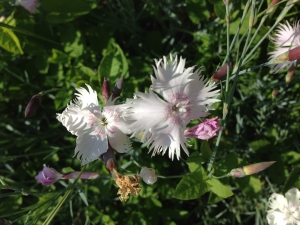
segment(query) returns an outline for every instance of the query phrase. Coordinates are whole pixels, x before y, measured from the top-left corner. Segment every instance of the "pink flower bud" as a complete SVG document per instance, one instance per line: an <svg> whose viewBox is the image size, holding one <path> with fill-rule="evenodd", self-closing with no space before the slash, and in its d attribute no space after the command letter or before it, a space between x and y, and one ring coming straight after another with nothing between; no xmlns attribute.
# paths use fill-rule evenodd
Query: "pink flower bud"
<svg viewBox="0 0 300 225"><path fill-rule="evenodd" d="M293 61L300 59L300 46L292 49L291 49L284 53L280 55L276 58L271 61L274 63L282 63L290 61L290 62Z"/></svg>
<svg viewBox="0 0 300 225"><path fill-rule="evenodd" d="M110 88L108 80L104 77L102 88L102 97L104 102L107 102L108 98L109 100L110 94Z"/></svg>
<svg viewBox="0 0 300 225"><path fill-rule="evenodd" d="M184 136L187 138L197 138L203 140L207 140L217 135L221 128L219 125L219 121L218 117L215 117L211 119L207 119L203 122L191 128L186 129L184 133Z"/></svg>
<svg viewBox="0 0 300 225"><path fill-rule="evenodd" d="M277 161L272 161L268 162L263 162L249 165L234 169L231 170L228 175L231 176L235 177L240 178L245 176L254 174L264 170L276 162Z"/></svg>
<svg viewBox="0 0 300 225"><path fill-rule="evenodd" d="M213 75L211 78L211 79L213 82L217 82L222 79L226 74L227 76L227 64L225 64L217 70ZM230 62L230 70L231 70L233 66L232 62Z"/></svg>
<svg viewBox="0 0 300 225"><path fill-rule="evenodd" d="M58 173L55 169L47 167L44 163L43 167L44 166L43 170L39 172L35 179L43 185L48 186L52 185L54 183L58 180L62 178L62 174Z"/></svg>
<svg viewBox="0 0 300 225"><path fill-rule="evenodd" d="M95 179L99 177L100 175L100 174L93 172L83 172L80 177L80 179ZM76 179L80 173L81 172L72 172L70 173L66 173L62 175L62 179Z"/></svg>
<svg viewBox="0 0 300 225"><path fill-rule="evenodd" d="M20 5L25 8L25 9L31 13L34 13L36 10L38 6L38 0L16 0L15 6L16 5Z"/></svg>
<svg viewBox="0 0 300 225"><path fill-rule="evenodd" d="M33 96L27 105L25 109L25 118L27 118L33 116L39 107L42 100L42 96L38 94L37 94Z"/></svg>
<svg viewBox="0 0 300 225"><path fill-rule="evenodd" d="M122 89L124 81L124 77L122 75L121 77L116 83L114 87L112 95L112 99L113 99L120 96Z"/></svg>
<svg viewBox="0 0 300 225"><path fill-rule="evenodd" d="M140 172L139 176L142 177L143 181L148 184L152 185L153 184L157 181L157 177L155 173L155 170L151 168L143 167L142 168Z"/></svg>

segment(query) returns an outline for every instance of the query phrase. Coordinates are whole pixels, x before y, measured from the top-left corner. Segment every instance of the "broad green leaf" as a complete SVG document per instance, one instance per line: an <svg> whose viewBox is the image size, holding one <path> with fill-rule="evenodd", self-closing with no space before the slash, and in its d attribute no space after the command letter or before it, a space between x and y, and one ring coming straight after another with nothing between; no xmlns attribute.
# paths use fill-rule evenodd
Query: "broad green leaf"
<svg viewBox="0 0 300 225"><path fill-rule="evenodd" d="M95 73L92 69L81 64L79 64L79 66L75 69L76 73L76 74L80 75L83 79L89 79L90 81L90 82L95 79L97 79L96 72Z"/></svg>
<svg viewBox="0 0 300 225"><path fill-rule="evenodd" d="M47 12L46 17L47 20L51 23L63 23L68 22L73 20L77 17L84 15L88 13L94 8L98 5L93 1L79 0L63 0L57 1L54 5L52 0L43 0L43 4L42 5L43 9Z"/></svg>
<svg viewBox="0 0 300 225"><path fill-rule="evenodd" d="M212 154L212 151L208 143L209 142L204 140L202 141L201 142L201 146L200 150L202 154L204 161L205 161L209 160Z"/></svg>
<svg viewBox="0 0 300 225"><path fill-rule="evenodd" d="M294 151L290 151L282 155L283 161L288 163L289 164L299 165L300 159L300 153L298 153Z"/></svg>
<svg viewBox="0 0 300 225"><path fill-rule="evenodd" d="M202 170L201 162L203 161L203 160L201 156L200 156L198 152L193 152L189 157L186 162L188 164L190 172L192 173L200 170L201 172Z"/></svg>
<svg viewBox="0 0 300 225"><path fill-rule="evenodd" d="M238 167L238 161L237 156L233 153L229 153L226 157L222 159L215 163L214 169L215 167L214 175L217 176L221 176L229 172L230 172L230 170Z"/></svg>
<svg viewBox="0 0 300 225"><path fill-rule="evenodd" d="M237 178L234 180L238 185L241 189L243 193L247 196L252 197L256 197L260 194L261 190L261 184L260 179L255 176L251 175L253 176L248 176L241 178Z"/></svg>
<svg viewBox="0 0 300 225"><path fill-rule="evenodd" d="M224 185L218 180L214 178L213 178L206 180L206 183L210 185L210 190L218 196L222 198L226 198L233 195L233 193L228 187Z"/></svg>
<svg viewBox="0 0 300 225"><path fill-rule="evenodd" d="M48 62L56 64L69 64L70 62L70 57L66 54L56 49L52 49L52 56L48 58Z"/></svg>
<svg viewBox="0 0 300 225"><path fill-rule="evenodd" d="M209 193L208 204L213 204L217 203L223 199L224 198L220 197L212 192Z"/></svg>
<svg viewBox="0 0 300 225"><path fill-rule="evenodd" d="M210 187L210 185L206 183L203 179L203 175L201 171L198 171L183 177L178 184L173 195L173 197L178 199L185 200L189 200L198 198L207 192Z"/></svg>
<svg viewBox="0 0 300 225"><path fill-rule="evenodd" d="M255 151L260 153L264 153L269 151L272 150L273 147L269 141L264 139L260 139L262 140L257 140L250 143L251 148Z"/></svg>
<svg viewBox="0 0 300 225"><path fill-rule="evenodd" d="M64 46L64 50L70 57L74 57L75 58L81 56L83 52L84 47L82 33L81 34L80 30L76 30L73 25L69 23L65 25L69 25L60 29L60 31L61 41Z"/></svg>
<svg viewBox="0 0 300 225"><path fill-rule="evenodd" d="M226 9L223 1L220 2L216 4L214 4L214 11L217 16L222 19L224 19L226 15Z"/></svg>
<svg viewBox="0 0 300 225"><path fill-rule="evenodd" d="M125 76L128 75L128 63L126 58L122 50L119 46L118 44L111 42L108 47L109 51L107 51L102 59L98 68L98 76L101 77L105 77L109 79L111 83L115 83L121 76Z"/></svg>
<svg viewBox="0 0 300 225"><path fill-rule="evenodd" d="M18 38L14 33L12 30L2 27L0 29L0 46L9 52L17 54L23 54L22 47L21 49L20 43Z"/></svg>
<svg viewBox="0 0 300 225"><path fill-rule="evenodd" d="M198 23L202 21L204 22L208 20L210 16L210 14L206 4L206 1L200 0L186 0L186 9L189 17L191 21L195 24L200 24Z"/></svg>

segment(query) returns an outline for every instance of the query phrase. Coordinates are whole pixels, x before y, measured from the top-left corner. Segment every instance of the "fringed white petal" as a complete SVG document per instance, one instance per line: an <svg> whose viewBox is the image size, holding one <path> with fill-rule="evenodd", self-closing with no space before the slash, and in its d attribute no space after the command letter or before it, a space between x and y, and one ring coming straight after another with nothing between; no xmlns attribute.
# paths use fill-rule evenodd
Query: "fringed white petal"
<svg viewBox="0 0 300 225"><path fill-rule="evenodd" d="M77 138L76 143L77 145L75 149L75 154L80 161L81 159L81 162L82 166L99 158L99 156L107 151L108 147L108 141L106 136L95 135L91 135L87 133L85 133Z"/></svg>
<svg viewBox="0 0 300 225"><path fill-rule="evenodd" d="M114 133L110 134L109 138L109 142L112 148L113 148L120 153L125 153L131 150L131 142L127 136L119 130L117 128Z"/></svg>

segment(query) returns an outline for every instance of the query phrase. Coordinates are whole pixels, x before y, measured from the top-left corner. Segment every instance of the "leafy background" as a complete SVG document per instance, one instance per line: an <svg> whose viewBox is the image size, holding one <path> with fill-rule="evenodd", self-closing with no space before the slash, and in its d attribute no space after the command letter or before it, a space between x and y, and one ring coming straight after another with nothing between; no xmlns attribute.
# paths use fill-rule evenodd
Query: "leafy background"
<svg viewBox="0 0 300 225"><path fill-rule="evenodd" d="M149 89L153 59L172 54L180 55L187 59L187 66L205 67L204 75L208 80L221 64L226 55L226 36L225 9L223 1L188 0L184 1L132 0L63 0L57 1L41 0L37 13L29 14L26 10L7 1L1 1L0 48L0 107L1 111L0 124L0 176L2 183L0 197L0 222L6 224L42 224L72 182L60 181L49 187L44 187L33 178L45 164L64 172L81 170L79 160L73 157L76 139L56 120L56 113L60 113L74 96L74 89L88 82L98 93L101 100L101 87L104 76L113 85L121 75L126 78L120 102L133 95L133 91ZM134 160L141 165L154 168L160 177L153 186L142 184L142 191L138 197L132 197L124 204L118 200L116 187L101 161L90 163L85 170L104 174L98 179L78 182L73 192L53 220L52 224L266 224L267 200L273 191L284 192L293 187L300 188L299 175L299 138L300 128L299 77L297 73L289 84L285 82L285 71L274 75L267 67L240 75L230 111L226 129L221 140L214 168L214 175L222 175L237 167L257 162L275 160L276 164L260 174L238 179L221 178L222 185L228 186L234 195L226 198L214 194L213 190L193 200L174 199L174 190L181 179L175 176L187 174L207 166L200 152L201 145L214 146L215 138L208 143L192 140L190 149L191 157L183 155L182 160L171 161L167 155L151 157L146 147L135 141L131 153L116 155L120 173L138 173L140 169L135 165ZM42 104L34 117L25 120L23 111L31 97L41 91L50 89L60 87L60 91L50 93L43 97ZM237 30L246 1L232 1L230 32L231 39ZM268 58L267 52L273 47L266 39L243 69L266 62ZM253 44L257 43L267 30L273 25L284 5L283 1L274 12L268 17ZM238 58L248 26L248 15L238 37L238 41L231 53L233 59ZM299 14L299 5L295 5L285 19L293 23ZM260 19L270 2L258 1L257 6L260 10L256 22ZM222 104L217 104L211 116L222 116ZM195 182L195 186L189 188L201 191L196 177L185 177ZM273 89L279 90L276 98L272 98Z"/></svg>

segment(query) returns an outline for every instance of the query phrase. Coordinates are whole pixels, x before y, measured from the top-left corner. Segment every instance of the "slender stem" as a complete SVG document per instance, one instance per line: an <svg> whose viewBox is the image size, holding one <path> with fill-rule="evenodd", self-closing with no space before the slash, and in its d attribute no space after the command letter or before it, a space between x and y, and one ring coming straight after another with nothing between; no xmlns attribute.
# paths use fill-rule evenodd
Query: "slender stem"
<svg viewBox="0 0 300 225"><path fill-rule="evenodd" d="M45 221L44 221L43 225L49 225L52 220L55 216L59 210L70 194L73 190L75 186L75 185L79 179L81 175L85 168L85 166L84 166L78 175L76 179L69 187L61 200L52 211Z"/></svg>
<svg viewBox="0 0 300 225"><path fill-rule="evenodd" d="M187 175L186 173L185 175L181 175L167 176L158 175L157 177L159 178L166 179L179 178L181 178Z"/></svg>
<svg viewBox="0 0 300 225"><path fill-rule="evenodd" d="M224 174L226 175L218 176L211 175L212 178L219 179L223 178L228 177L228 174Z"/></svg>

